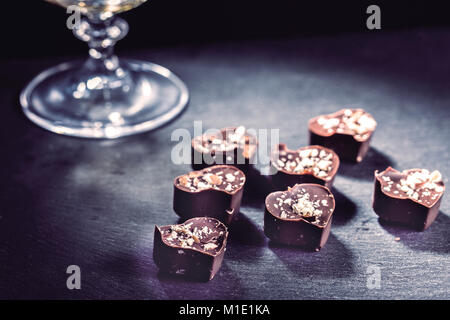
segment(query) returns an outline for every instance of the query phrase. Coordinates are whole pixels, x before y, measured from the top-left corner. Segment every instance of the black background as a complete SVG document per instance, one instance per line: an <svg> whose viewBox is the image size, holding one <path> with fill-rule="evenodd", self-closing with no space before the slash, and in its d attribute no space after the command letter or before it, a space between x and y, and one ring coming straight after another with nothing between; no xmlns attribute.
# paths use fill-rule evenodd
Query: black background
<svg viewBox="0 0 450 320"><path fill-rule="evenodd" d="M139 8L122 14L130 24L130 31L127 37L119 43L118 50L132 49L171 45L266 38L277 38L302 34L333 34L345 32L368 32L365 22L367 18L366 9L370 4L378 4L382 9L382 30L405 29L428 26L447 26L450 22L444 1L384 0L305 1L295 0L212 0L150 0ZM23 57L54 56L85 53L85 48L70 33L64 25L68 16L62 8L41 0L29 0L25 1L6 1L1 12L1 27L4 46L0 55L7 57Z"/></svg>

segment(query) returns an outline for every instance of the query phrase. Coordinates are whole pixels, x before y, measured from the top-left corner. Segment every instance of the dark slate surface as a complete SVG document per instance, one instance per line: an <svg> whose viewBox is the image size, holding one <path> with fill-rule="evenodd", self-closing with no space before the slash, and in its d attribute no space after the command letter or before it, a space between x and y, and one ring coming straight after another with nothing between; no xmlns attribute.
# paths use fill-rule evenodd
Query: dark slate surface
<svg viewBox="0 0 450 320"><path fill-rule="evenodd" d="M393 33L376 33L241 43L216 44L199 47L181 47L131 53L127 55L157 62L172 69L185 80L191 92L191 106L179 119L158 131L115 141L90 141L57 136L35 127L22 115L18 105L18 92L37 71L69 58L34 61L1 61L0 94L2 121L0 215L0 298L68 298L217 299L257 298L268 299L341 298L347 299L450 298L450 230L450 203L448 195L444 197L438 219L426 232L416 232L380 224L371 207L373 169L383 169L390 164L399 169L422 167L440 170L448 183L449 176L450 30L416 30ZM263 200L259 195L247 194L240 219L233 228L225 261L219 274L210 283L198 283L169 278L159 273L152 259L153 225L174 223L178 220L172 209L172 178L190 170L188 165L175 165L168 161L174 143L169 138L175 128L193 129L193 120L203 120L204 128L240 124L255 128L280 128L280 140L293 149L307 144L307 120L312 116L333 111L344 106L363 107L375 116L379 124L368 157L360 165L343 165L334 184L338 206L328 243L319 254L270 245L262 233ZM66 267L72 264L80 265L82 273L82 289L76 292L66 289ZM381 289L366 288L367 268L375 265L381 267Z"/></svg>

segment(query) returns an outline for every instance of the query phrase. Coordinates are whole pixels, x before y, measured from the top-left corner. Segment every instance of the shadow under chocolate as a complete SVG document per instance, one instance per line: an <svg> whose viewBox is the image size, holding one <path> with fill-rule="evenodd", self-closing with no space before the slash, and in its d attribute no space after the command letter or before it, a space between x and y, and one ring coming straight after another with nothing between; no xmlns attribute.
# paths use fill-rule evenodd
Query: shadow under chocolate
<svg viewBox="0 0 450 320"><path fill-rule="evenodd" d="M368 181L372 181L374 178L374 170L383 170L390 166L394 168L396 164L392 158L376 149L377 148L370 147L367 153L362 162L358 163L354 163L341 161L338 171L338 175L341 175L349 177Z"/></svg>
<svg viewBox="0 0 450 320"><path fill-rule="evenodd" d="M262 230L247 217L243 212L239 212L239 213L229 226L229 232L228 243L231 244L249 245L261 247L265 245L266 241L266 238Z"/></svg>
<svg viewBox="0 0 450 320"><path fill-rule="evenodd" d="M378 219L381 226L388 232L396 237L400 238L399 241L414 250L442 253L450 253L450 217L440 211L436 219L429 228L423 231L417 231L407 227L407 226L397 224L389 223L381 219Z"/></svg>
<svg viewBox="0 0 450 320"><path fill-rule="evenodd" d="M300 278L304 278L313 276L317 276L323 278L346 278L354 276L355 273L353 261L353 255L351 251L331 233L327 242L323 248L319 252L307 251L299 247L295 247L277 244L272 241L269 242L269 247L286 266L290 271Z"/></svg>
<svg viewBox="0 0 450 320"><path fill-rule="evenodd" d="M244 188L244 192L241 205L264 210L265 199L270 192L272 192L271 180L271 176L262 174L259 170L252 166L251 166L246 173L246 183Z"/></svg>
<svg viewBox="0 0 450 320"><path fill-rule="evenodd" d="M350 221L356 216L357 210L357 206L352 200L335 188L330 189L334 196L336 206L333 215L332 225L336 225L338 226L347 224Z"/></svg>
<svg viewBox="0 0 450 320"><path fill-rule="evenodd" d="M156 276L159 282L160 290L163 290L167 299L176 300L221 299L243 299L245 294L240 280L227 265L225 260L224 260L220 269L212 280L208 281L200 281L181 276L171 275L161 271L158 271Z"/></svg>

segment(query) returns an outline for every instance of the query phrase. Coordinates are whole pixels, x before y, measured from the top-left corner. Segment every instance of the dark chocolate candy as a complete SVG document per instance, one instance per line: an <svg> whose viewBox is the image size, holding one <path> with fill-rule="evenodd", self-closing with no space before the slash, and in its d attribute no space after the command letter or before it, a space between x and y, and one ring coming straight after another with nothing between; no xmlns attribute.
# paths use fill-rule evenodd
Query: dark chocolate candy
<svg viewBox="0 0 450 320"><path fill-rule="evenodd" d="M221 164L226 164L236 166L245 173L251 165L257 149L257 138L247 133L245 127L240 126L238 127L232 127L224 128L215 134L202 135L193 139L191 143L192 166L196 171L212 165Z"/></svg>
<svg viewBox="0 0 450 320"><path fill-rule="evenodd" d="M368 113L361 109L343 109L332 114L321 115L309 120L310 145L320 145L332 149L339 155L340 159L353 162L361 162L369 149L371 139L375 130L377 124L373 117Z"/></svg>
<svg viewBox="0 0 450 320"><path fill-rule="evenodd" d="M265 202L264 232L268 238L275 242L287 245L299 246L318 251L324 246L330 233L332 216L335 206L335 202L334 197L328 188L315 184L298 184L286 191L280 191L274 192L268 195Z"/></svg>
<svg viewBox="0 0 450 320"><path fill-rule="evenodd" d="M430 173L427 169L412 169L401 172L389 167L385 171L381 172L375 171L375 184L373 200L373 208L377 215L384 221L394 223L405 225L417 230L424 230L428 228L435 219L439 211L440 202L445 189L441 175L438 170Z"/></svg>
<svg viewBox="0 0 450 320"><path fill-rule="evenodd" d="M271 158L271 164L277 171L272 177L273 186L275 190L284 190L288 187L292 187L296 184L307 183L316 183L330 188L339 167L339 157L332 150L316 145L304 147L296 150L289 150L285 144L278 144L272 153Z"/></svg>
<svg viewBox="0 0 450 320"><path fill-rule="evenodd" d="M239 211L242 198L244 185L246 181L246 177L242 171L233 166L227 165L217 165L198 171L194 171L176 178L174 182L174 198L173 207L176 213L181 217L185 219L195 217L206 216L216 218L227 224L231 222L233 218Z"/></svg>
<svg viewBox="0 0 450 320"><path fill-rule="evenodd" d="M216 219L204 217L199 217L188 220L182 224L162 226L155 226L153 258L156 264L161 271L171 274L181 275L200 280L205 281L211 280L220 269L226 249L226 245L228 234L226 226Z"/></svg>

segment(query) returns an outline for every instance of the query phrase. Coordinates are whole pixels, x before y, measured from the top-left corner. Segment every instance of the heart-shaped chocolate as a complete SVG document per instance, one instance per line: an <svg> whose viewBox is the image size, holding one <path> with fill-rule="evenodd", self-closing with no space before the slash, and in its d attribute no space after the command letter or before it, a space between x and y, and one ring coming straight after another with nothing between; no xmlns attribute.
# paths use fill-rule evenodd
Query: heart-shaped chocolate
<svg viewBox="0 0 450 320"><path fill-rule="evenodd" d="M191 143L192 151L192 166L195 170L199 170L208 166L220 164L234 165L245 172L249 169L257 147L257 138L247 132L245 127L240 126L238 127L230 127L224 128L215 133L202 135L194 138Z"/></svg>
<svg viewBox="0 0 450 320"><path fill-rule="evenodd" d="M375 212L379 215L381 219L390 222L404 224L420 230L424 230L429 227L436 217L439 211L440 203L445 187L442 181L442 177L439 171L430 172L425 169L409 169L401 172L389 167L386 170L381 172L375 171L375 187L373 201L373 207Z"/></svg>
<svg viewBox="0 0 450 320"><path fill-rule="evenodd" d="M273 183L275 190L283 190L296 184L307 183L316 183L330 188L339 167L339 157L331 150L318 145L307 146L294 150L289 150L285 144L279 144L274 149L271 155L271 164L276 171L272 178Z"/></svg>
<svg viewBox="0 0 450 320"><path fill-rule="evenodd" d="M174 202L173 207L175 212L181 217L185 219L195 217L206 216L216 218L227 224L231 222L233 218L239 211L244 187L246 180L245 174L240 170L233 166L227 165L217 165L183 175L174 179Z"/></svg>
<svg viewBox="0 0 450 320"><path fill-rule="evenodd" d="M227 227L217 219L205 217L199 217L188 220L182 224L160 226L155 226L154 247L153 256L155 262L159 269L167 273L181 275L202 280L211 280L220 268L226 249L226 245L228 234Z"/></svg>
<svg viewBox="0 0 450 320"><path fill-rule="evenodd" d="M332 216L335 208L335 200L333 195L328 188L317 184L298 184L286 191L280 191L274 192L268 195L265 202L266 209L264 219L264 232L272 241L288 245L292 245L306 247L317 251L321 249L326 242L330 233Z"/></svg>
<svg viewBox="0 0 450 320"><path fill-rule="evenodd" d="M331 114L322 115L309 119L310 144L317 144L334 150L342 160L361 162L369 148L370 140L376 128L377 123L371 115L362 109L343 109Z"/></svg>

